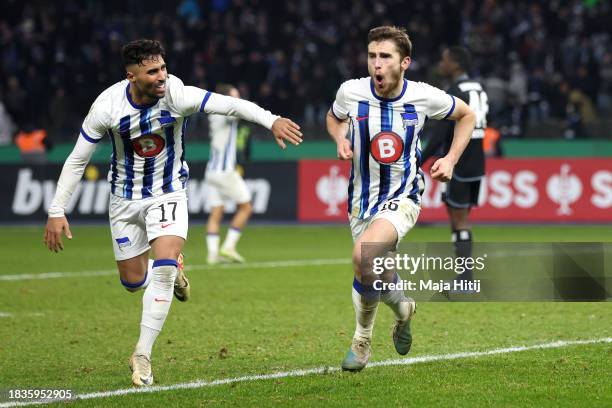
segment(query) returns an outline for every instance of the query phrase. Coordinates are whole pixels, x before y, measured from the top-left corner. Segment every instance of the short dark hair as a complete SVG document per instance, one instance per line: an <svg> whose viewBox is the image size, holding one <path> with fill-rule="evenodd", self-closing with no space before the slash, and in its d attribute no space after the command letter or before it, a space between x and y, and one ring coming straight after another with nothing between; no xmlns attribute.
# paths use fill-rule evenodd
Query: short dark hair
<svg viewBox="0 0 612 408"><path fill-rule="evenodd" d="M165 51L159 40L139 39L130 42L123 46L122 51L122 56L125 67L134 64L142 65L142 61L158 55L165 59Z"/></svg>
<svg viewBox="0 0 612 408"><path fill-rule="evenodd" d="M394 42L399 52L402 59L406 57L406 56L411 57L412 51L412 43L405 29L400 27L392 26L380 26L370 30L368 34L368 44L372 42L378 42L386 40L389 40Z"/></svg>
<svg viewBox="0 0 612 408"><path fill-rule="evenodd" d="M461 46L453 46L448 48L448 54L453 61L458 64L461 69L465 72L469 72L471 68L471 55L470 51L466 48Z"/></svg>

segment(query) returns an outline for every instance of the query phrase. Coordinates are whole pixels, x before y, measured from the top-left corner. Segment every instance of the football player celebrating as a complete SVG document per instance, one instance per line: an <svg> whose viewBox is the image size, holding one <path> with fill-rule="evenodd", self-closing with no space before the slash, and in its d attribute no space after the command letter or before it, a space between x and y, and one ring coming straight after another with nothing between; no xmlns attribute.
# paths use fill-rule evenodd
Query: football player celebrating
<svg viewBox="0 0 612 408"><path fill-rule="evenodd" d="M299 126L288 119L278 117L251 102L214 93L192 86L185 86L181 80L167 72L164 49L157 40L137 40L124 45L122 52L127 78L111 86L98 96L84 121L74 149L67 159L57 184L57 190L49 210L44 240L50 250L56 252L63 249L62 233L73 239L64 211L99 141L107 135L113 146L109 173L110 193L109 215L113 247L121 282L127 290L133 292L144 288L140 337L130 360L133 383L138 386L152 385L151 354L153 345L164 324L174 294L178 300L185 301L189 296L189 284L182 270L181 252L187 236L188 218L186 187L189 171L185 158L185 134L188 116L198 112L214 113L237 116L270 129L279 145L284 149L286 140L296 145L302 141ZM154 260L148 260L151 248Z"/></svg>
<svg viewBox="0 0 612 408"><path fill-rule="evenodd" d="M356 317L356 329L351 346L342 363L343 370L358 371L365 367L371 354L372 332L379 300L389 306L395 314L396 323L393 332L393 340L397 353L406 355L413 344L410 323L416 307L415 301L406 297L402 290L379 290L374 283L381 280L385 283L395 282L399 277L392 269L379 276L373 273L371 262L374 257L384 256L389 250L393 250L415 224L420 210L420 198L424 187L423 174L419 168L421 164L419 135L427 119L447 119L456 121L453 142L447 154L435 162L431 169L432 178L442 181L450 180L456 163L467 145L475 123L475 115L463 101L425 83L409 81L403 77L411 62L412 43L404 29L384 25L373 29L368 34L367 57L369 77L346 81L340 86L335 100L327 116L327 130L337 146L338 159L353 160L348 190L348 216L354 243L352 260L354 273L352 296Z"/></svg>

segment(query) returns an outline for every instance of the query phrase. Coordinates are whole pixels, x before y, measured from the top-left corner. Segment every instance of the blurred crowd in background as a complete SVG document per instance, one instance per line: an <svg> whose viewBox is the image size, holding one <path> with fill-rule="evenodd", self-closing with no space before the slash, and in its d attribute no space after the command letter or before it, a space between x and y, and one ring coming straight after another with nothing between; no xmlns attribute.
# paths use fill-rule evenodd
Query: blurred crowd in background
<svg viewBox="0 0 612 408"><path fill-rule="evenodd" d="M218 82L237 84L243 97L304 124L310 138L325 138L324 117L342 80L366 76L366 34L371 27L386 24L405 26L413 42L413 62L407 74L409 79L426 81L446 87L436 70L441 51L448 45L462 44L472 50L474 58L472 75L483 82L490 98L490 122L506 137L610 137L609 115L612 110L612 46L610 26L612 11L610 1L587 0L561 1L430 0L421 2L345 0L288 0L284 1L248 0L206 0L158 1L116 0L94 1L3 0L0 26L0 143L8 143L22 129L45 128L56 142L73 140L93 100L102 90L125 77L120 54L122 44L142 37L159 39L166 47L169 72L181 77L185 83L213 90ZM205 119L198 118L189 138L205 139Z"/></svg>

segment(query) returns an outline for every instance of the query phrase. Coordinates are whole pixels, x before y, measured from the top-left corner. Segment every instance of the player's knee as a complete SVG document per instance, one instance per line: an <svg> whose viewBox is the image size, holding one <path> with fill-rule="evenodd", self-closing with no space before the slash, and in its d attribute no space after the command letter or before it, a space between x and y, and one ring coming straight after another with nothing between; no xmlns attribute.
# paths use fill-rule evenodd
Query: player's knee
<svg viewBox="0 0 612 408"><path fill-rule="evenodd" d="M355 245L352 258L353 268L355 275L359 277L364 275L363 274L363 268L361 248L360 245Z"/></svg>
<svg viewBox="0 0 612 408"><path fill-rule="evenodd" d="M247 203L240 204L240 211L241 211L245 214L250 216L252 214L253 210L251 202L245 202Z"/></svg>

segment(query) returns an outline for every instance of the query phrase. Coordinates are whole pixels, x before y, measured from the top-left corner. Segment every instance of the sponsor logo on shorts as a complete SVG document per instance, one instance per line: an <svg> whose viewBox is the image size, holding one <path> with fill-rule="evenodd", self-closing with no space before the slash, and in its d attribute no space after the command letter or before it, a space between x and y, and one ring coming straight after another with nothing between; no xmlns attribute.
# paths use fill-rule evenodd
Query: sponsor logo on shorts
<svg viewBox="0 0 612 408"><path fill-rule="evenodd" d="M117 242L119 248L122 249L131 246L131 242L128 237L121 237L123 238L118 238L114 240Z"/></svg>

